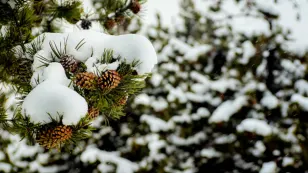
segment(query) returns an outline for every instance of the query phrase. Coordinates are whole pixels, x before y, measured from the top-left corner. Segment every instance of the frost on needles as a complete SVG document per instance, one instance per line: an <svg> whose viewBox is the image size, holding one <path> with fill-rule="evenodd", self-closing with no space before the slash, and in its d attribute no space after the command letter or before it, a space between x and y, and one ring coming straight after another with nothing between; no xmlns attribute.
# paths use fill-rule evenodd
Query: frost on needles
<svg viewBox="0 0 308 173"><path fill-rule="evenodd" d="M157 62L157 58L155 50L149 40L142 36L133 34L117 36L113 36L102 33L91 31L79 31L71 33L46 33L39 36L29 43L25 45L26 49L15 48L16 55L20 58L31 60L31 64L32 76L29 82L32 88L32 90L24 94L24 98L20 107L12 119L9 127L22 136L28 138L31 142L36 142L48 149L71 145L77 141L90 137L92 128L91 123L96 117L101 116L115 119L124 116L123 109L130 96L135 94L145 87L145 80L150 74L152 69Z"/></svg>

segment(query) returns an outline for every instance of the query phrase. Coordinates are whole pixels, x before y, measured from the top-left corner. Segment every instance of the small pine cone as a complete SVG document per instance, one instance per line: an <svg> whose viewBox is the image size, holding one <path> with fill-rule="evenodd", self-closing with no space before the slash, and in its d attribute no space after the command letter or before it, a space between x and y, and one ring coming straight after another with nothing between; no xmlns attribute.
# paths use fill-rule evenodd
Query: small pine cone
<svg viewBox="0 0 308 173"><path fill-rule="evenodd" d="M99 86L100 84L101 89L111 89L116 88L119 84L121 80L121 78L118 72L114 70L106 70L108 71L104 72L98 80Z"/></svg>
<svg viewBox="0 0 308 173"><path fill-rule="evenodd" d="M49 128L45 130L40 131L38 134L36 139L39 144L47 149L55 148L59 148L61 144L72 137L72 129L70 126L60 125L53 128Z"/></svg>
<svg viewBox="0 0 308 173"><path fill-rule="evenodd" d="M88 116L91 118L89 119L94 119L99 116L99 109L92 107L88 110Z"/></svg>
<svg viewBox="0 0 308 173"><path fill-rule="evenodd" d="M115 27L117 23L116 22L114 19L107 19L104 24L104 27L108 30L109 30Z"/></svg>
<svg viewBox="0 0 308 173"><path fill-rule="evenodd" d="M130 6L130 10L135 14L138 14L139 13L141 9L141 4L137 1L139 0L132 0L132 2Z"/></svg>
<svg viewBox="0 0 308 173"><path fill-rule="evenodd" d="M63 67L65 70L65 71L74 73L78 68L78 63L74 58L72 55L66 55L68 54L64 55L61 58L60 62Z"/></svg>
<svg viewBox="0 0 308 173"><path fill-rule="evenodd" d="M91 21L87 19L82 19L81 21L81 25L82 29L88 30L88 28L89 30L92 25Z"/></svg>
<svg viewBox="0 0 308 173"><path fill-rule="evenodd" d="M121 15L117 16L116 16L115 20L118 25L120 25L124 24L125 20L125 16Z"/></svg>
<svg viewBox="0 0 308 173"><path fill-rule="evenodd" d="M97 77L94 73L88 72L81 72L83 73L78 73L75 78L75 84L80 87L84 89L93 90L97 89L96 88L96 83Z"/></svg>
<svg viewBox="0 0 308 173"><path fill-rule="evenodd" d="M128 98L128 96L125 96L123 97L119 100L118 105L122 106L126 105Z"/></svg>

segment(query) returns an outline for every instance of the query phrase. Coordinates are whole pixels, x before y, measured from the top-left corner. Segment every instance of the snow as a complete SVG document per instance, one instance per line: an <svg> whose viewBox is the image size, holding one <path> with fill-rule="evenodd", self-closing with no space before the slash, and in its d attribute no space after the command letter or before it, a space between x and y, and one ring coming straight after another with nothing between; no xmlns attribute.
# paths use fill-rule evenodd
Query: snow
<svg viewBox="0 0 308 173"><path fill-rule="evenodd" d="M230 100L223 102L220 106L216 108L209 120L210 123L217 123L225 121L225 122L229 120L233 114L234 114L239 111L242 107L248 104L248 98L245 96L239 96L234 100Z"/></svg>
<svg viewBox="0 0 308 173"><path fill-rule="evenodd" d="M295 158L289 157L284 157L282 162L282 166L284 167L293 165L295 160L293 159Z"/></svg>
<svg viewBox="0 0 308 173"><path fill-rule="evenodd" d="M203 107L199 107L201 108L198 108L197 112L191 115L191 119L195 121L197 121L203 118L211 116L210 115L210 113L207 108Z"/></svg>
<svg viewBox="0 0 308 173"><path fill-rule="evenodd" d="M37 70L34 74L31 79L31 85L33 88L37 86L39 84L46 80L52 81L52 82L66 86L69 86L71 82L66 76L65 71L63 67L60 63L54 62L52 63L50 63L46 68Z"/></svg>
<svg viewBox="0 0 308 173"><path fill-rule="evenodd" d="M153 86L158 87L163 79L163 76L157 73L155 73L151 76L150 80L153 85Z"/></svg>
<svg viewBox="0 0 308 173"><path fill-rule="evenodd" d="M277 108L278 104L279 104L279 100L273 95L271 93L267 93L261 100L261 105L269 109L272 109Z"/></svg>
<svg viewBox="0 0 308 173"><path fill-rule="evenodd" d="M222 154L221 153L216 151L215 149L211 148L205 148L201 150L200 155L203 157L209 158L220 157Z"/></svg>
<svg viewBox="0 0 308 173"><path fill-rule="evenodd" d="M243 56L239 61L241 62L239 63L246 64L249 62L250 58L254 56L256 52L256 50L251 42L247 40L247 42L246 40L243 44Z"/></svg>
<svg viewBox="0 0 308 173"><path fill-rule="evenodd" d="M235 141L236 140L236 136L233 134L229 134L231 135L222 135L218 137L216 137L214 141L215 141L216 144L222 144L231 143Z"/></svg>
<svg viewBox="0 0 308 173"><path fill-rule="evenodd" d="M209 80L206 76L195 71L193 71L190 73L190 77L198 82L202 84L203 85L198 85L194 84L192 88L196 91L194 92L204 92L208 90L209 88L215 91L222 93L226 92L229 88L231 90L235 90L239 87L240 83L238 80L231 78L224 78L224 77L214 81Z"/></svg>
<svg viewBox="0 0 308 173"><path fill-rule="evenodd" d="M144 122L149 125L150 129L152 132L167 131L171 129L172 129L173 125L174 124L166 122L159 118L157 118L152 115L147 115L145 114L141 116L140 121L143 122Z"/></svg>
<svg viewBox="0 0 308 173"><path fill-rule="evenodd" d="M196 46L192 48L187 52L185 54L183 57L184 58L190 62L193 62L198 60L199 56L204 55L212 49L213 48L209 45L202 45L200 46Z"/></svg>
<svg viewBox="0 0 308 173"><path fill-rule="evenodd" d="M63 124L68 125L76 125L82 117L83 117L87 114L88 108L86 100L76 92L62 85L55 83L52 81L46 80L48 81L43 82L33 89L27 96L24 101L22 105L22 112L24 116L30 116L32 122L37 123L41 123L43 124L51 122L50 116L57 119L59 115L63 115Z"/></svg>
<svg viewBox="0 0 308 173"><path fill-rule="evenodd" d="M138 66L136 70L139 74L150 73L157 62L157 58L155 50L153 46L149 40L145 37L140 35L132 34L114 36L106 34L88 30L84 31L79 31L68 33L46 33L39 36L31 42L31 43L35 42L43 37L45 37L44 41L42 45L42 49L34 57L34 65L33 70L36 71L42 64L39 59L40 55L49 60L52 60L51 56L52 50L49 44L52 43L56 45L60 50L60 48L64 49L64 40L67 39L67 44L66 53L73 55L75 59L79 61L84 62L91 57L96 57L98 58L102 56L105 49L109 49L114 51L114 56L116 57L121 56L121 61L125 61L128 63L135 61L140 61L140 65ZM85 44L77 50L75 47L83 38L85 43ZM30 43L25 46L30 48Z"/></svg>
<svg viewBox="0 0 308 173"><path fill-rule="evenodd" d="M146 94L139 94L134 100L135 104L144 105L150 105L151 101L150 97Z"/></svg>
<svg viewBox="0 0 308 173"><path fill-rule="evenodd" d="M299 79L301 80L296 81L294 85L294 88L297 90L299 94L304 94L308 95L308 82L305 80L303 79Z"/></svg>
<svg viewBox="0 0 308 173"><path fill-rule="evenodd" d="M308 111L308 98L298 94L293 94L291 98L291 101L294 102L298 103L301 108L305 111Z"/></svg>
<svg viewBox="0 0 308 173"><path fill-rule="evenodd" d="M269 162L267 162L263 163L262 167L259 173L276 173L277 171L277 166L275 162L273 161Z"/></svg>
<svg viewBox="0 0 308 173"><path fill-rule="evenodd" d="M199 132L187 138L182 138L175 135L173 135L169 136L168 140L172 143L179 146L187 146L195 144L199 144L200 142L205 140L206 138L206 136L204 132Z"/></svg>
<svg viewBox="0 0 308 173"><path fill-rule="evenodd" d="M0 153L0 161L5 159L5 155L1 150Z"/></svg>
<svg viewBox="0 0 308 173"><path fill-rule="evenodd" d="M158 112L162 111L168 108L168 103L164 98L160 97L156 100L153 100L151 103L152 106L155 111Z"/></svg>
<svg viewBox="0 0 308 173"><path fill-rule="evenodd" d="M7 173L11 172L12 166L10 164L6 163L0 162L0 170L6 173Z"/></svg>
<svg viewBox="0 0 308 173"><path fill-rule="evenodd" d="M267 136L272 134L272 130L271 126L267 124L264 120L252 119L253 118L248 118L244 120L237 126L237 131L239 132L243 132L245 131L255 133L262 136Z"/></svg>
<svg viewBox="0 0 308 173"><path fill-rule="evenodd" d="M98 61L95 61L100 58L90 57L85 63L87 67L87 72L91 72L95 74L99 74L107 70L117 70L118 66L119 68L120 62L118 61L116 61L112 63L106 64L105 62L104 64L100 63L93 63Z"/></svg>
<svg viewBox="0 0 308 173"><path fill-rule="evenodd" d="M95 161L99 161L102 163L106 163L111 162L117 164L117 166L116 173L131 173L135 172L138 167L138 165L137 164L126 159L120 157L117 153L104 151L94 147L95 146L88 146L85 151L81 154L81 161L84 162L94 163Z"/></svg>
<svg viewBox="0 0 308 173"><path fill-rule="evenodd" d="M257 141L255 144L255 146L251 151L253 155L258 157L262 155L266 149L266 148L262 141Z"/></svg>

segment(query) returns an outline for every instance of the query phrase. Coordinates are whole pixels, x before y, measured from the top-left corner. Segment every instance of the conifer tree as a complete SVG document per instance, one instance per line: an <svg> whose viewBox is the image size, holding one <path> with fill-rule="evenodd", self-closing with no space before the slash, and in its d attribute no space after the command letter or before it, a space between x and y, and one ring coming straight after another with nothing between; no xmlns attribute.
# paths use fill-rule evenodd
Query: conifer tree
<svg viewBox="0 0 308 173"><path fill-rule="evenodd" d="M125 35L117 37L93 32L82 32L90 28L92 20L101 23L107 31L113 28L106 23L111 20L116 21L115 25L121 26L127 18L132 18L140 12L142 2L137 0L115 0L100 1L100 10L95 13L96 18L90 20L82 17L87 15L83 12L82 2L77 0L55 1L22 1L17 0L13 1L2 1L0 14L1 20L0 50L1 58L0 63L2 88L6 87L19 97L19 102L11 105L12 112L7 111L7 96L5 92L1 93L1 103L0 126L9 133L17 134L31 144L37 143L46 149L61 148L65 146L68 150L79 141L90 137L92 129L91 122L100 115L109 118L117 119L124 115L123 110L127 99L141 90L145 85L144 81L148 76L156 61L156 53L150 42L144 37L137 35ZM63 23L80 26L80 32L61 33L61 28ZM144 46L138 47L130 46L131 41ZM122 46L130 50L123 53ZM145 54L150 61L144 62ZM120 41L122 45L117 45Z"/></svg>

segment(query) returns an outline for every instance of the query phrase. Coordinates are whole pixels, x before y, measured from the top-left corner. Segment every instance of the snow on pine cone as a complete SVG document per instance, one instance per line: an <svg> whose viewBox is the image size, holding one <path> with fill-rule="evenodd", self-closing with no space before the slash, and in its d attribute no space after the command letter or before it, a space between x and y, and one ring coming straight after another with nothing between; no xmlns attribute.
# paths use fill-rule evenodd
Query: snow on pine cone
<svg viewBox="0 0 308 173"><path fill-rule="evenodd" d="M60 125L53 128L49 128L45 130L40 131L37 136L36 139L39 144L47 149L55 148L59 148L61 144L72 137L72 128L69 126L64 125Z"/></svg>
<svg viewBox="0 0 308 173"><path fill-rule="evenodd" d="M119 84L121 80L121 78L119 74L119 73L114 70L108 70L104 72L98 80L99 86L100 84L101 89L111 89L116 88Z"/></svg>
<svg viewBox="0 0 308 173"><path fill-rule="evenodd" d="M73 73L78 69L78 63L74 58L72 55L66 55L68 54L61 56L61 58L60 62L63 67L65 70L65 71Z"/></svg>
<svg viewBox="0 0 308 173"><path fill-rule="evenodd" d="M92 107L88 110L88 117L91 119L96 119L94 118L98 117L99 113L99 109Z"/></svg>
<svg viewBox="0 0 308 173"><path fill-rule="evenodd" d="M83 73L78 73L75 77L75 81L74 79L75 84L81 88L91 90L95 90L96 88L96 83L97 77L94 73L90 72L81 72Z"/></svg>

